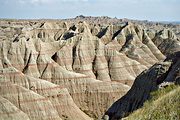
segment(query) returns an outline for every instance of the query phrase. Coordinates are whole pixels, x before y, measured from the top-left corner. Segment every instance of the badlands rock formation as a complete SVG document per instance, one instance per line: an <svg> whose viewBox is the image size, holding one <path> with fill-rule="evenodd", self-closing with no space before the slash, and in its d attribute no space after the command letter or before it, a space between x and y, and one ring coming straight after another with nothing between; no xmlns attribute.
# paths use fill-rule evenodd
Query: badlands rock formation
<svg viewBox="0 0 180 120"><path fill-rule="evenodd" d="M106 116L108 115L109 119L112 120L116 120L126 116L130 113L142 106L145 101L150 98L150 92L151 92L158 89L158 88L165 87L171 84L175 83L179 84L180 76L180 51L179 51L167 57L167 59L163 62L158 63L154 65L149 69L142 72L136 79L132 87L128 92L128 93L113 104L106 113L105 117Z"/></svg>
<svg viewBox="0 0 180 120"><path fill-rule="evenodd" d="M180 50L179 39L173 31L162 25L158 27L153 25L152 28L151 26L125 20L112 19L107 17L94 18L92 17L83 17L81 16L74 19L58 20L0 20L0 86L0 119L3 120L11 119L20 120L52 120L56 119L61 120L88 120L101 118L107 109L117 100L127 93L134 82L135 79L140 73L154 64L165 59L167 55Z"/></svg>

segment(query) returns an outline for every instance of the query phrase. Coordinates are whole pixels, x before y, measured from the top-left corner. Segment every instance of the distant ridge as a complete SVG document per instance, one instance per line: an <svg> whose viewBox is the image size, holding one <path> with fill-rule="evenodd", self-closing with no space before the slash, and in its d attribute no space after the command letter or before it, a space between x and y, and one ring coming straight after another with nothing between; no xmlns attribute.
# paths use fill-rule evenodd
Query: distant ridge
<svg viewBox="0 0 180 120"><path fill-rule="evenodd" d="M173 24L177 25L180 24L180 21L160 21L161 23L168 24Z"/></svg>

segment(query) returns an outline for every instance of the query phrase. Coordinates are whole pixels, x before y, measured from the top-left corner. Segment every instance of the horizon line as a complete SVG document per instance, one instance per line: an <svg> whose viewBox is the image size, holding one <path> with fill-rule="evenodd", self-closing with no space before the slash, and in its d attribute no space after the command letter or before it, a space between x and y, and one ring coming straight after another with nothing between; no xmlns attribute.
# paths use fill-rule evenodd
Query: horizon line
<svg viewBox="0 0 180 120"><path fill-rule="evenodd" d="M78 15L78 16L63 18L50 18L46 17L42 18L14 18L16 17L12 18L14 17L10 18L12 17L7 17L3 18L5 17L0 17L0 20L4 20L2 19L7 20L63 20L74 19L78 17L82 16L86 18L90 17L94 18L98 17L96 18L100 17L98 18L104 17L108 17L110 19L116 19L121 20L125 19L135 21L140 21L155 22L161 22L165 23L163 22L176 23L176 22L180 23L180 20L156 20L142 19L129 18L125 18L113 17L104 15L100 16L90 16L82 15Z"/></svg>

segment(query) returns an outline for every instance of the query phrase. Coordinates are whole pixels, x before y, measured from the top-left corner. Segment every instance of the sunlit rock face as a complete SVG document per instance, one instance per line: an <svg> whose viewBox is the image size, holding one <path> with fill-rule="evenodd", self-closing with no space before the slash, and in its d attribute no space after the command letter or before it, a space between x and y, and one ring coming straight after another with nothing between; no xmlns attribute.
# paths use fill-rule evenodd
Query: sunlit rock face
<svg viewBox="0 0 180 120"><path fill-rule="evenodd" d="M180 46L179 39L171 29L167 30L163 25L159 27L152 25L152 29L147 25L137 22L114 19L112 19L105 17L100 18L86 17L80 18L78 17L74 19L60 20L0 20L0 83L0 101L1 105L0 110L2 114L0 119L35 120L39 119L54 120L68 119L73 120L88 120L100 118L115 101L125 95L132 85L135 79L140 73L154 64L165 59L169 54L180 50Z"/></svg>
<svg viewBox="0 0 180 120"><path fill-rule="evenodd" d="M109 117L109 120L117 120L127 116L129 114L141 107L143 106L143 103L147 100L151 98L150 93L161 88L164 88L168 86L169 85L175 84L179 84L180 82L180 51L178 51L168 56L165 61L157 63L147 70L143 71L140 75L137 76L133 85L126 95L125 95L115 102L107 111L104 116Z"/></svg>

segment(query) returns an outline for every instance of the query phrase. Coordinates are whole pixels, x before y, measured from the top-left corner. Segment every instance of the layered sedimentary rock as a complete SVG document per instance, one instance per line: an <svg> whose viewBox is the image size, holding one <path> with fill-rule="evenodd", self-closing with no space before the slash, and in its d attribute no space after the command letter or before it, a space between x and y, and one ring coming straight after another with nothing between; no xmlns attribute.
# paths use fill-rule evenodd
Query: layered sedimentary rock
<svg viewBox="0 0 180 120"><path fill-rule="evenodd" d="M0 104L1 110L0 108L1 113L0 114L1 114L1 118L2 120L6 120L10 119L17 120L22 119L26 120L30 120L28 116L26 114L16 107L16 106L6 99L2 97L0 97Z"/></svg>
<svg viewBox="0 0 180 120"><path fill-rule="evenodd" d="M105 111L119 98L126 94L134 82L135 78L144 70L148 68L157 62L164 60L166 55L179 50L179 43L178 38L172 31L168 32L162 32L159 30L150 30L150 28L142 25L120 20L115 20L108 18L100 18L97 20L102 20L102 24L100 24L91 18L77 17L76 19L58 20L1 20L0 25L0 76L1 100L6 102L1 104L8 104L5 108L0 108L3 114L2 119L6 119L9 113L13 113L9 116L15 116L17 113L25 119L59 119L82 120L86 120L96 118L101 118ZM172 43L174 47L168 46L169 44L166 39L173 39ZM158 38L162 38L162 40L158 42ZM19 119L19 117L13 119Z"/></svg>
<svg viewBox="0 0 180 120"><path fill-rule="evenodd" d="M50 117L45 119L61 119L60 118L60 117L64 119L68 118L69 119L91 119L78 108L69 94L68 90L66 88L50 83L50 82L35 78L26 76L26 75L11 68L7 68L7 69L0 70L5 74L1 76L3 79L1 82L1 90L6 89L6 92L2 91L1 95L5 98L11 101L12 101L12 103L16 104L16 100L18 102L17 107L23 111L23 108L20 106L24 106L24 108L28 108L29 111L24 110L24 112L28 114L28 116L34 116L30 119L44 119L42 114L42 118L40 118L40 115L36 116L33 114L41 114L37 111L42 110L47 110L43 112L46 113L46 111L48 111L53 112L46 115L45 116ZM36 108L36 106L41 105L43 107L46 101L48 101L51 106L47 106L44 108ZM36 97L32 95L34 94L40 97L36 98ZM13 96L18 96L14 100ZM22 90L26 90L28 92L23 92ZM29 108L29 107L30 106L34 107L30 109ZM52 115L54 117L51 117L51 113ZM56 113L56 116L53 114ZM8 94L12 93L11 94L11 95ZM33 112L30 111L32 110Z"/></svg>
<svg viewBox="0 0 180 120"><path fill-rule="evenodd" d="M150 95L150 91L151 92L158 89L158 88L165 87L168 85L175 83L178 83L179 79L180 65L180 52L176 52L169 56L167 58L164 62L161 62L156 64L149 69L142 72L136 79L132 87L128 92L128 93L113 104L108 110L105 116L109 115L108 116L110 120L116 120L126 116L130 113L137 109L141 107L146 100L149 99Z"/></svg>

